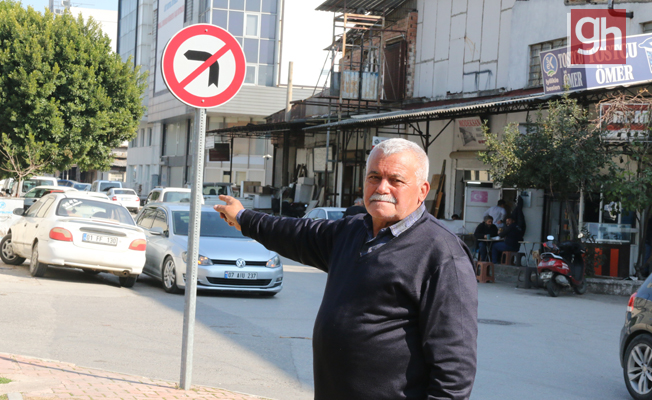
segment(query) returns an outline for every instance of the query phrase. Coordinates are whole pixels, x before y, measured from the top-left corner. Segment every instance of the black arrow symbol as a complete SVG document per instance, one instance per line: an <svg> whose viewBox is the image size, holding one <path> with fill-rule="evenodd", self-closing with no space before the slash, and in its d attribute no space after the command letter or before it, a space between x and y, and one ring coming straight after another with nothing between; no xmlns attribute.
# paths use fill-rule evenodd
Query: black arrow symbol
<svg viewBox="0 0 652 400"><path fill-rule="evenodd" d="M212 57L212 54L207 52L191 50L188 50L184 55L188 60L195 61L205 61ZM213 85L218 86L219 72L219 65L217 60L209 68L209 79L208 86Z"/></svg>

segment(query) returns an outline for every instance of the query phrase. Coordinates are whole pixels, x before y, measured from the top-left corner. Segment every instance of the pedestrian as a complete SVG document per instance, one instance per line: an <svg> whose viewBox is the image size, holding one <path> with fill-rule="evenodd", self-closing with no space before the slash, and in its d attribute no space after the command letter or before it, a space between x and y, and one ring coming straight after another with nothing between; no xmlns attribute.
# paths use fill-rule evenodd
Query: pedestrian
<svg viewBox="0 0 652 400"><path fill-rule="evenodd" d="M246 209L233 197L220 196L226 204L213 206L229 224L281 255L328 272L325 290L313 331L313 355L315 400L350 399L360 400L437 399L469 399L475 377L477 357L477 284L469 249L426 210L423 203L429 191L427 154L417 145L404 139L389 139L374 147L368 158L364 188L364 202L368 213L331 221L276 217Z"/></svg>
<svg viewBox="0 0 652 400"><path fill-rule="evenodd" d="M487 234L490 237L498 236L498 231L497 227L493 223L493 218L490 216L485 216L484 221L479 224L474 232L474 236L477 240L482 239L487 239ZM479 260L483 261L488 260L487 253L487 242L478 241L479 256Z"/></svg>
<svg viewBox="0 0 652 400"><path fill-rule="evenodd" d="M499 229L504 227L504 222L507 214L506 209L506 203L503 199L499 199L496 206L491 207L483 213L483 218L490 215L493 219L494 223L497 227Z"/></svg>
<svg viewBox="0 0 652 400"><path fill-rule="evenodd" d="M505 221L506 225L504 229L498 235L505 240L504 241L495 243L492 247L491 251L492 253L492 261L494 264L498 264L501 255L503 251L507 251L518 252L520 245L518 242L522 240L523 236L522 231L518 225L517 225L512 217L508 217Z"/></svg>
<svg viewBox="0 0 652 400"><path fill-rule="evenodd" d="M345 210L345 216L352 216L358 214L363 214L367 212L365 207L364 206L364 200L361 198L356 198L353 205L349 207Z"/></svg>

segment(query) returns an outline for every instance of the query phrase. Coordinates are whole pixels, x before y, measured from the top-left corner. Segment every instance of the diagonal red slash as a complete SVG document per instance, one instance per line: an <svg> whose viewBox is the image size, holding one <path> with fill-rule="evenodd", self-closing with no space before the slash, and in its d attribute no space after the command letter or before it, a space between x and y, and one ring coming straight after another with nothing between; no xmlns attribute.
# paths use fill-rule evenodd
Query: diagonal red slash
<svg viewBox="0 0 652 400"><path fill-rule="evenodd" d="M220 49L212 56L204 62L194 71L183 80L180 84L180 86L185 88L189 83L197 77L208 68L222 56L227 53L231 49L226 45L225 45Z"/></svg>

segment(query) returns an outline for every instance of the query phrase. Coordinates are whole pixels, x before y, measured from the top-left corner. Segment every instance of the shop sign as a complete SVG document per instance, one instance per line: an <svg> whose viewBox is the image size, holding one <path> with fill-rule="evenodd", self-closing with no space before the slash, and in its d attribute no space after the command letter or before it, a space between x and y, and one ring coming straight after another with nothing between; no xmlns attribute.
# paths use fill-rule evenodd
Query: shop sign
<svg viewBox="0 0 652 400"><path fill-rule="evenodd" d="M462 149L465 150L481 150L485 149L486 138L483 129L481 117L473 117L456 119L455 124L455 129L458 146L458 150Z"/></svg>
<svg viewBox="0 0 652 400"><path fill-rule="evenodd" d="M611 114L611 118L603 124L602 129L604 139L610 141L630 141L636 139L646 138L649 136L650 118L650 106L647 104L629 104L622 110L615 111ZM609 103L602 103L600 106L600 114L601 118L606 114L613 105Z"/></svg>
<svg viewBox="0 0 652 400"><path fill-rule="evenodd" d="M627 36L625 49L626 53L626 64L607 64L606 58L604 64L577 66L578 61L571 63L571 56L567 48L562 48L540 52L543 87L546 94L563 93L566 88L570 91L636 84L652 81L652 34Z"/></svg>

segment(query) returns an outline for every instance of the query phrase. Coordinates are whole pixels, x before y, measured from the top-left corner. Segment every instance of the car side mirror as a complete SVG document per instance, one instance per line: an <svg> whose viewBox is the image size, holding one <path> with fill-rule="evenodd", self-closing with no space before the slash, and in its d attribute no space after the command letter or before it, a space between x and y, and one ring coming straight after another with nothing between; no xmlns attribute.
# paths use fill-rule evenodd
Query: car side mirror
<svg viewBox="0 0 652 400"><path fill-rule="evenodd" d="M13 210L13 214L15 215L22 216L24 215L26 210L23 209L25 208L17 208Z"/></svg>
<svg viewBox="0 0 652 400"><path fill-rule="evenodd" d="M164 231L163 228L159 227L153 227L150 231L151 234L156 235L164 235Z"/></svg>

